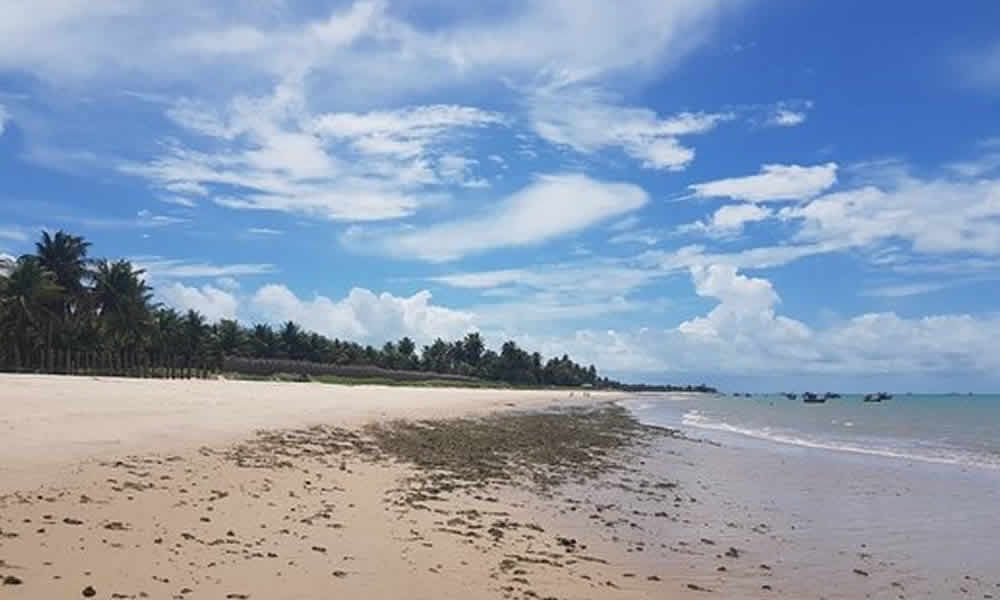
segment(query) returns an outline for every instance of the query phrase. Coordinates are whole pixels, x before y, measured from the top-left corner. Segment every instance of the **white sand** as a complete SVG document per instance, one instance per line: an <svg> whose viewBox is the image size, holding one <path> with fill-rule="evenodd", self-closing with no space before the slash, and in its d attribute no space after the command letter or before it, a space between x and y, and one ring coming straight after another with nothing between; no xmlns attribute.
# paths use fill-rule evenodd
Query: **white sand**
<svg viewBox="0 0 1000 600"><path fill-rule="evenodd" d="M47 482L57 471L87 458L116 456L136 452L158 452L187 449L203 445L217 445L244 438L257 429L293 427L317 424L355 425L377 419L457 416L516 406L522 408L546 406L554 402L583 401L579 392L571 399L568 392L388 387L208 380L163 380L21 375L0 375L0 492Z"/></svg>

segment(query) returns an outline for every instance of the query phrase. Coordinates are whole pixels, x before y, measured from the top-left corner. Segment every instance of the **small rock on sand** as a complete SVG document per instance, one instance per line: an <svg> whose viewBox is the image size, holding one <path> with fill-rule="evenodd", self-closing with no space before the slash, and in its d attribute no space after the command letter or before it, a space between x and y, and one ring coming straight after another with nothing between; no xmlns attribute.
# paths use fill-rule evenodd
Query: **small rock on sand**
<svg viewBox="0 0 1000 600"><path fill-rule="evenodd" d="M93 587L89 585L82 590L82 595L85 597L90 598L95 596L97 592Z"/></svg>

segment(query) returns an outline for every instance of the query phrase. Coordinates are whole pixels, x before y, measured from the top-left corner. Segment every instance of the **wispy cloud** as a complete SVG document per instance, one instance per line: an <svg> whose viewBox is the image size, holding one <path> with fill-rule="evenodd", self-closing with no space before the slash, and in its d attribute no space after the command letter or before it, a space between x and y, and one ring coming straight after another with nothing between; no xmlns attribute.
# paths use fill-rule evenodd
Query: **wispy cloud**
<svg viewBox="0 0 1000 600"><path fill-rule="evenodd" d="M135 218L91 217L68 216L63 218L70 221L77 222L88 227L102 229L138 228L144 229L159 228L188 222L189 219L170 215L156 214L148 210L144 209L137 212Z"/></svg>
<svg viewBox="0 0 1000 600"><path fill-rule="evenodd" d="M605 92L593 87L572 87L541 91L529 100L529 112L535 134L551 143L568 147L580 153L588 154L610 148L619 149L645 167L655 169L682 170L695 158L695 151L679 142L681 137L704 133L713 129L720 123L734 117L728 113L682 113L661 118L651 109L621 105Z"/></svg>
<svg viewBox="0 0 1000 600"><path fill-rule="evenodd" d="M277 229L262 227L252 227L247 229L247 233L254 235L272 236L281 235L285 232Z"/></svg>
<svg viewBox="0 0 1000 600"><path fill-rule="evenodd" d="M778 109L771 117L768 121L769 125L781 127L794 127L802 124L806 121L807 115L805 112L795 111L784 109Z"/></svg>
<svg viewBox="0 0 1000 600"><path fill-rule="evenodd" d="M131 259L137 266L146 270L155 279L180 278L212 278L257 275L276 273L278 269L274 264L251 264L247 263L221 264L157 257L139 256Z"/></svg>
<svg viewBox="0 0 1000 600"><path fill-rule="evenodd" d="M695 196L705 198L724 197L751 202L764 202L798 200L809 198L821 193L835 184L837 180L838 164L832 163L811 166L768 164L762 166L759 174L747 176L727 178L689 186Z"/></svg>
<svg viewBox="0 0 1000 600"><path fill-rule="evenodd" d="M987 90L996 91L1000 90L1000 39L983 47L959 55L957 59L958 72L962 78L962 83L968 86Z"/></svg>
<svg viewBox="0 0 1000 600"><path fill-rule="evenodd" d="M18 242L26 242L29 238L28 234L22 229L18 227L14 227L0 226L0 239Z"/></svg>
<svg viewBox="0 0 1000 600"><path fill-rule="evenodd" d="M632 184L602 182L582 175L561 174L542 176L518 192L502 200L486 213L418 228L386 231L372 231L356 227L348 230L341 238L345 246L356 251L383 253L402 258L411 258L437 262L449 261L493 249L536 245L554 238L583 230L591 226L639 208L647 202L648 196L642 189Z"/></svg>
<svg viewBox="0 0 1000 600"><path fill-rule="evenodd" d="M917 283L890 285L876 287L864 290L861 295L865 296L887 298L895 298L908 297L926 294L948 288L953 284L946 282L927 282L923 283Z"/></svg>

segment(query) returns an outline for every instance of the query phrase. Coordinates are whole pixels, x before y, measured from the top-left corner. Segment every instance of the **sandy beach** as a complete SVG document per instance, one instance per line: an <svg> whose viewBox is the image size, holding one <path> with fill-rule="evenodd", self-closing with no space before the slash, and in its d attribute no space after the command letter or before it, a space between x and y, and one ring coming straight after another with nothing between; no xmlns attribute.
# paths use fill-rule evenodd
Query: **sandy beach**
<svg viewBox="0 0 1000 600"><path fill-rule="evenodd" d="M0 597L5 598L411 598L754 598L993 598L1000 590L988 556L978 551L939 570L913 559L916 547L955 542L911 523L955 491L942 484L952 479L920 479L939 496L914 487L902 463L853 464L807 456L762 456L638 424L624 409L606 403L616 395L450 389L413 389L215 381L153 381L4 376L0 380L0 453ZM980 495L958 507L964 519L990 519ZM985 527L968 540L981 549L992 544ZM845 491L824 500L829 478Z"/></svg>

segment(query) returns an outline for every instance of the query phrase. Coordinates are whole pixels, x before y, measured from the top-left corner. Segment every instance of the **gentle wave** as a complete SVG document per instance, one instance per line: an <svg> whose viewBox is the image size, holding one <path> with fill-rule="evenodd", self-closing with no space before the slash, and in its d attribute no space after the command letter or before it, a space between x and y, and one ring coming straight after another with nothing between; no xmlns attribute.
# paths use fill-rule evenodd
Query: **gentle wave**
<svg viewBox="0 0 1000 600"><path fill-rule="evenodd" d="M817 449L852 453L941 464L983 467L993 469L1000 469L1000 463L990 458L972 455L957 455L943 456L900 451L891 449L860 446L854 444L812 440L782 433L776 433L767 428L757 429L735 426L727 423L710 420L696 410L691 410L684 414L682 424L689 427L737 434L752 438L784 444Z"/></svg>

